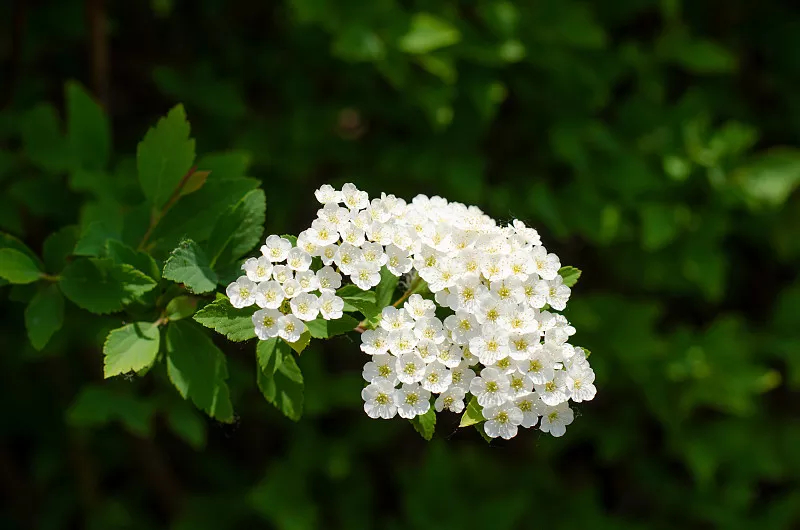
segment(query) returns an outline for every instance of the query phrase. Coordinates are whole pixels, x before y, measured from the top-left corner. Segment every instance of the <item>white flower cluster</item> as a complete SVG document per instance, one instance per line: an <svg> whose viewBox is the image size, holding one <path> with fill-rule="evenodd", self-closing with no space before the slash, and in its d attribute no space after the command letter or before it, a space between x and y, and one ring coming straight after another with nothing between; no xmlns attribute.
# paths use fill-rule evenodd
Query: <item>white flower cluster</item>
<svg viewBox="0 0 800 530"><path fill-rule="evenodd" d="M476 207L420 195L409 203L390 194L372 200L350 183L338 191L326 184L314 193L323 206L309 229L299 234L296 248L286 239L270 235L262 249L263 257L247 259L243 267L246 274L228 287L227 293L235 307L258 304L253 320L260 339L278 336L294 343L305 328L303 321L341 318L344 301L335 294L344 274L363 291L379 284L383 265L396 276L409 276L410 292L424 279L435 300L414 293L382 311L377 328L363 331L361 349L371 357L362 372L368 384L362 391L365 412L372 418L413 418L430 410L432 394L436 411L462 412L471 393L483 408L485 434L508 439L516 435L519 427L535 427L561 437L574 416L566 402L590 400L595 396L594 377L583 350L566 342L576 331L563 316L546 310L564 310L571 290L563 284L558 256L545 250L536 231L518 220L502 227ZM310 270L313 257L320 257L323 266L317 272Z"/></svg>

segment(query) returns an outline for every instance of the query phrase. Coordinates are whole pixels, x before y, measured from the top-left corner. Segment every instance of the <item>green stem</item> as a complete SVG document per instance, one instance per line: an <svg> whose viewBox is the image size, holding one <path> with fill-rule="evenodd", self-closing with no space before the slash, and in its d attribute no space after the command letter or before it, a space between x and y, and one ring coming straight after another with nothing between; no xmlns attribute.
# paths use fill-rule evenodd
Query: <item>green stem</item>
<svg viewBox="0 0 800 530"><path fill-rule="evenodd" d="M145 250L145 246L157 225L171 207L177 202L181 195L182 190L192 175L196 172L198 166L192 166L182 178L178 185L166 203L160 211L154 210L151 215L150 224L147 230L139 244L136 250Z"/></svg>
<svg viewBox="0 0 800 530"><path fill-rule="evenodd" d="M419 286L422 281L421 277L417 277L412 283L407 291L396 301L393 304L394 307L397 307L405 301L410 295L414 293Z"/></svg>

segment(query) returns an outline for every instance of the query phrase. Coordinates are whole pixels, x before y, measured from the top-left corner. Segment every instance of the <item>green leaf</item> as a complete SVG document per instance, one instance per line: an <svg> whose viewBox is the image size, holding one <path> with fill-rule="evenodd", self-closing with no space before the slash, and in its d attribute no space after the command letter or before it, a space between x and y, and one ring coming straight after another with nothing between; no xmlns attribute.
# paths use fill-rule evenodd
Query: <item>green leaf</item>
<svg viewBox="0 0 800 530"><path fill-rule="evenodd" d="M348 315L343 315L340 319L334 320L327 320L320 318L314 320L306 323L310 336L314 338L325 339L346 333L354 330L359 324L358 320Z"/></svg>
<svg viewBox="0 0 800 530"><path fill-rule="evenodd" d="M250 251L257 245L262 238L265 223L266 199L263 190L257 189L249 192L238 202L230 207L217 221L209 238L207 246L212 265L217 264L223 265L234 261Z"/></svg>
<svg viewBox="0 0 800 530"><path fill-rule="evenodd" d="M392 303L393 296L399 282L399 277L395 276L384 266L381 270L381 280L375 290L375 296L378 312Z"/></svg>
<svg viewBox="0 0 800 530"><path fill-rule="evenodd" d="M193 323L186 321L179 321L168 324L166 338L167 360L167 371L169 378L184 399L189 398L200 409L221 422L233 422L233 409L226 381L228 377L226 358L205 333Z"/></svg>
<svg viewBox="0 0 800 530"><path fill-rule="evenodd" d="M113 376L130 372L138 372L152 365L158 353L160 344L160 334L158 322L135 322L113 330L108 335L103 346L104 360L104 377L109 378Z"/></svg>
<svg viewBox="0 0 800 530"><path fill-rule="evenodd" d="M20 128L23 150L27 158L37 167L47 172L54 173L65 172L70 165L70 151L65 138L60 129L60 120L56 109L50 104L40 104L24 114L20 122Z"/></svg>
<svg viewBox="0 0 800 530"><path fill-rule="evenodd" d="M182 196L188 195L202 188L206 181L210 173L209 171L194 171L186 181L181 189L180 194Z"/></svg>
<svg viewBox="0 0 800 530"><path fill-rule="evenodd" d="M184 284L190 291L199 294L215 290L218 280L217 274L211 268L208 257L198 244L191 240L184 240L171 254L164 265L163 278Z"/></svg>
<svg viewBox="0 0 800 530"><path fill-rule="evenodd" d="M73 225L69 225L64 227L48 236L43 243L43 259L46 266L46 270L54 274L60 272L67 264L68 257L72 255L79 236L79 230L77 226Z"/></svg>
<svg viewBox="0 0 800 530"><path fill-rule="evenodd" d="M425 440L430 441L434 433L436 424L436 414L434 408L432 407L424 414L416 417L409 420L415 429Z"/></svg>
<svg viewBox="0 0 800 530"><path fill-rule="evenodd" d="M257 381L259 388L267 401L273 405L291 420L298 421L302 415L304 398L304 383L302 374L290 350L284 346L283 341L276 341L275 346L260 343L258 348L259 366L257 373ZM262 341L266 344L271 341Z"/></svg>
<svg viewBox="0 0 800 530"><path fill-rule="evenodd" d="M306 348L310 344L311 338L310 332L306 329L301 335L297 341L293 342L286 342L296 353L301 354Z"/></svg>
<svg viewBox="0 0 800 530"><path fill-rule="evenodd" d="M576 284L582 273L582 271L574 267L570 266L564 266L559 269L558 274L562 276L563 282L565 286L572 288Z"/></svg>
<svg viewBox="0 0 800 530"><path fill-rule="evenodd" d="M663 204L658 203L644 205L640 208L640 212L642 219L642 244L644 249L650 251L658 250L669 244L677 236L679 227L678 220L674 208Z"/></svg>
<svg viewBox="0 0 800 530"><path fill-rule="evenodd" d="M403 52L414 54L425 54L437 49L450 46L461 41L461 35L459 30L447 21L428 13L416 13L412 17L408 32L400 38L398 45Z"/></svg>
<svg viewBox="0 0 800 530"><path fill-rule="evenodd" d="M227 152L212 153L204 155L197 163L198 169L210 171L209 180L233 179L245 176L249 168L251 160L251 156L248 152L242 151L225 151Z"/></svg>
<svg viewBox="0 0 800 530"><path fill-rule="evenodd" d="M166 416L167 422L171 430L196 450L200 450L204 448L206 444L206 426L204 418L191 406L182 401L172 404L166 411Z"/></svg>
<svg viewBox="0 0 800 530"><path fill-rule="evenodd" d="M220 295L216 300L199 310L193 317L195 321L226 336L229 340L239 342L251 339L256 336L252 319L255 308L244 308L240 309L234 308L227 297Z"/></svg>
<svg viewBox="0 0 800 530"><path fill-rule="evenodd" d="M370 318L376 315L380 312L375 302L375 292L371 291L363 291L356 286L351 284L340 288L337 292L337 296L341 297L345 303L343 311L348 312L360 311L366 318Z"/></svg>
<svg viewBox="0 0 800 530"><path fill-rule="evenodd" d="M49 341L53 334L62 327L64 315L64 301L63 296L56 285L51 284L43 287L36 294L25 309L25 322L30 342L36 350L42 350Z"/></svg>
<svg viewBox="0 0 800 530"><path fill-rule="evenodd" d="M65 94L67 122L67 139L77 166L85 169L96 170L105 168L108 163L111 151L110 130L110 124L103 110L92 98L79 83L71 81L66 84Z"/></svg>
<svg viewBox="0 0 800 530"><path fill-rule="evenodd" d="M193 315L199 302L199 298L192 296L182 295L174 298L168 303L165 309L165 317L171 321L179 320Z"/></svg>
<svg viewBox="0 0 800 530"><path fill-rule="evenodd" d="M161 279L161 272L154 258L145 252L136 250L120 241L110 240L106 241L105 255L116 264L127 264L146 274L157 281Z"/></svg>
<svg viewBox="0 0 800 530"><path fill-rule="evenodd" d="M482 414L482 406L477 402L477 398L473 396L470 400L462 416L459 427L465 427L478 424L486 420L485 419Z"/></svg>
<svg viewBox="0 0 800 530"><path fill-rule="evenodd" d="M144 138L139 144L137 150L137 167L140 184L145 196L154 207L160 209L168 200L192 166L195 156L195 141L189 138L190 128L182 105L177 105L164 117L159 120L155 127L149 129Z"/></svg>
<svg viewBox="0 0 800 530"><path fill-rule="evenodd" d="M111 240L118 240L121 235L121 227L116 220L101 220L92 221L81 229L80 236L73 250L73 254L81 256L86 256L99 257L105 252L107 243Z"/></svg>
<svg viewBox="0 0 800 530"><path fill-rule="evenodd" d="M742 167L733 172L732 179L741 189L747 199L755 204L761 204L772 207L776 207L785 203L789 196L800 184L800 149L786 147L782 148L774 148L758 156Z"/></svg>
<svg viewBox="0 0 800 530"><path fill-rule="evenodd" d="M0 278L3 278L14 284L25 284L35 282L41 278L42 272L35 261L21 251L10 248L2 248L0 251Z"/></svg>
<svg viewBox="0 0 800 530"><path fill-rule="evenodd" d="M81 258L70 263L61 274L59 280L59 286L66 297L80 307L94 313L104 314L118 311L141 295L153 289L156 285L155 281L143 273L126 264L115 264L111 259Z"/></svg>
<svg viewBox="0 0 800 530"><path fill-rule="evenodd" d="M477 431L486 442L490 444L492 443L492 438L487 435L484 428L483 424L477 423L479 424L474 424L474 426Z"/></svg>
<svg viewBox="0 0 800 530"><path fill-rule="evenodd" d="M151 431L154 408L152 403L133 396L129 394L122 394L105 387L93 385L86 385L81 391L75 401L66 412L67 422L74 427L99 427L116 420L124 424L129 431L142 436L149 436Z"/></svg>

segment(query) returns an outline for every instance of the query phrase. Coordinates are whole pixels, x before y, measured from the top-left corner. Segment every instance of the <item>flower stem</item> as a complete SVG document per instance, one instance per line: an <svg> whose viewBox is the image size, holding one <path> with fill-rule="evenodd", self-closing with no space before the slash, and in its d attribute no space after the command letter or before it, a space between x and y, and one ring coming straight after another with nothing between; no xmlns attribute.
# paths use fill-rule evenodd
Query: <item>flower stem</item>
<svg viewBox="0 0 800 530"><path fill-rule="evenodd" d="M421 277L417 277L412 283L409 287L407 291L396 301L393 304L394 307L397 307L403 303L410 295L414 293L419 286L422 281Z"/></svg>

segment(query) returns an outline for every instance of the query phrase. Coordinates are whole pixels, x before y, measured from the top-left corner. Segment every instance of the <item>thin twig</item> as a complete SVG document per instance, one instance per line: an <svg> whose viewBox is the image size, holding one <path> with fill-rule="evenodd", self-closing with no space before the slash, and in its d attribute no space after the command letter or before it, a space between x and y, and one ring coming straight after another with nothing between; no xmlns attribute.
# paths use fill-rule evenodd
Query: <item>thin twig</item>
<svg viewBox="0 0 800 530"><path fill-rule="evenodd" d="M137 248L139 250L144 250L147 243L157 225L171 207L177 202L181 195L182 190L189 179L197 170L197 166L192 166L186 174L182 178L177 187L164 206L160 211L153 211L148 229L144 235Z"/></svg>
<svg viewBox="0 0 800 530"><path fill-rule="evenodd" d="M419 276L412 283L407 291L396 301L393 304L394 307L397 307L405 301L409 296L415 292L422 280Z"/></svg>

